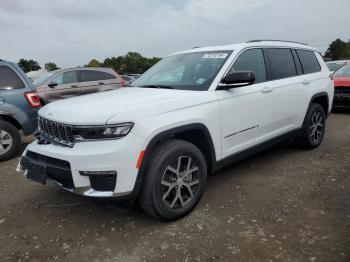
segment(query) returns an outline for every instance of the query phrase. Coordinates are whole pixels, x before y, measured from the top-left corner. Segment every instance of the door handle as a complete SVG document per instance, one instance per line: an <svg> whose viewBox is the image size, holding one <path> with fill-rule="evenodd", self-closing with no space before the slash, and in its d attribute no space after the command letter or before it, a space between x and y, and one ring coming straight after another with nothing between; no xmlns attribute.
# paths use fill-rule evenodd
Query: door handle
<svg viewBox="0 0 350 262"><path fill-rule="evenodd" d="M74 88L78 87L78 85L71 85L72 88Z"/></svg>
<svg viewBox="0 0 350 262"><path fill-rule="evenodd" d="M100 85L104 85L106 83L102 82L97 83Z"/></svg>
<svg viewBox="0 0 350 262"><path fill-rule="evenodd" d="M264 93L269 93L273 91L273 88L271 87L263 87L265 88L261 89L261 92Z"/></svg>
<svg viewBox="0 0 350 262"><path fill-rule="evenodd" d="M306 79L302 81L303 86L304 85L308 85L310 82L310 81Z"/></svg>

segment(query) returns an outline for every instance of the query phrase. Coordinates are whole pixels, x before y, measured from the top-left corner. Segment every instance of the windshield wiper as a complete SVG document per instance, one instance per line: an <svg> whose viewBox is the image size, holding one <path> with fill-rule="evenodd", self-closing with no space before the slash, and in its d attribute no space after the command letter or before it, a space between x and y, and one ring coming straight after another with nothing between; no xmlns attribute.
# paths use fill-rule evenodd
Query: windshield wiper
<svg viewBox="0 0 350 262"><path fill-rule="evenodd" d="M143 85L139 87L148 88L159 88L170 89L174 89L174 87L165 85Z"/></svg>

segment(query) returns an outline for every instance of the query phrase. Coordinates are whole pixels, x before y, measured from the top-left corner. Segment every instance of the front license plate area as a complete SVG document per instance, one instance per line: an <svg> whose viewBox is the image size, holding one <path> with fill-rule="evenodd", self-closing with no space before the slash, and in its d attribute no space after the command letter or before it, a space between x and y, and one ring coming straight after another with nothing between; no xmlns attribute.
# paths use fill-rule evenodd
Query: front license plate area
<svg viewBox="0 0 350 262"><path fill-rule="evenodd" d="M38 182L45 185L46 183L47 173L46 168L45 166L31 163L28 163L28 165L27 178L34 181Z"/></svg>

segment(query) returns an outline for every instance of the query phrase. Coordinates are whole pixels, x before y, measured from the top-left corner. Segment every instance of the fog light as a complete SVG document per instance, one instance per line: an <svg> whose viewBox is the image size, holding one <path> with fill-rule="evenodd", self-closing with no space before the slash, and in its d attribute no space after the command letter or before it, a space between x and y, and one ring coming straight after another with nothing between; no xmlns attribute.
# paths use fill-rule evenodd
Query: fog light
<svg viewBox="0 0 350 262"><path fill-rule="evenodd" d="M117 175L117 172L113 170L109 171L79 171L80 175L85 176L104 176Z"/></svg>

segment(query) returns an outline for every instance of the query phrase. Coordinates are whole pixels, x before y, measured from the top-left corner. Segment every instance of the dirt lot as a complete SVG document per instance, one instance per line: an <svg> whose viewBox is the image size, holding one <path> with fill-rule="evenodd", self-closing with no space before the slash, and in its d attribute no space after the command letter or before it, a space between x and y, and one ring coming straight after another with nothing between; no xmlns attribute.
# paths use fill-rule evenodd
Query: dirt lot
<svg viewBox="0 0 350 262"><path fill-rule="evenodd" d="M50 184L45 186L28 181L21 175L15 172L17 159L0 164L0 261L45 261L49 260L68 261L265 261L350 261L350 112L333 114L329 119L326 138L321 147L312 151L302 150L290 143L285 143L225 169L210 177L206 193L197 207L188 217L173 223L164 223L158 222L147 216L136 206L130 209L122 208L111 202L99 202L81 198L63 191Z"/></svg>

